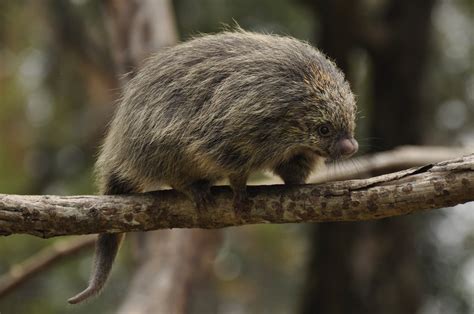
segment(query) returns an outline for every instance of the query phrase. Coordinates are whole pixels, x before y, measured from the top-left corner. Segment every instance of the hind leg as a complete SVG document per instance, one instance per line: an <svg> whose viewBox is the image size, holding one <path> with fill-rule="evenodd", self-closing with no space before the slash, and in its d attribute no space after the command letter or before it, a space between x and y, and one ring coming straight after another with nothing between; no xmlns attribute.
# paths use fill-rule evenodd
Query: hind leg
<svg viewBox="0 0 474 314"><path fill-rule="evenodd" d="M248 199L246 186L248 178L248 173L240 173L238 174L234 174L229 176L230 185L233 191L233 207L236 214L244 214L249 212L249 203Z"/></svg>
<svg viewBox="0 0 474 314"><path fill-rule="evenodd" d="M190 184L184 185L173 185L173 188L183 193L190 199L195 203L196 207L199 211L204 211L211 207L215 205L215 202L211 193L210 188L212 186L212 182L206 179L202 179L193 182Z"/></svg>
<svg viewBox="0 0 474 314"><path fill-rule="evenodd" d="M298 154L293 157L287 161L278 165L274 170L275 174L281 177L285 184L304 184L306 181L314 166L316 161L316 157L314 156L302 154Z"/></svg>

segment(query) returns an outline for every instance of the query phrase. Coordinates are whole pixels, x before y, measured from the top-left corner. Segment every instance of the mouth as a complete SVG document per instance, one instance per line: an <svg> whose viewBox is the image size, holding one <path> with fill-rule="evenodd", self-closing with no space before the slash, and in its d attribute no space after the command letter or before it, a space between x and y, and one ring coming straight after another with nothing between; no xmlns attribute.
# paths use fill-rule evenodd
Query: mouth
<svg viewBox="0 0 474 314"><path fill-rule="evenodd" d="M325 161L326 164L330 164L336 162L347 159L349 157L342 156L338 155L340 156L328 156L326 160Z"/></svg>
<svg viewBox="0 0 474 314"><path fill-rule="evenodd" d="M312 148L310 149L312 153L318 156L326 158L331 158L329 153L316 149Z"/></svg>

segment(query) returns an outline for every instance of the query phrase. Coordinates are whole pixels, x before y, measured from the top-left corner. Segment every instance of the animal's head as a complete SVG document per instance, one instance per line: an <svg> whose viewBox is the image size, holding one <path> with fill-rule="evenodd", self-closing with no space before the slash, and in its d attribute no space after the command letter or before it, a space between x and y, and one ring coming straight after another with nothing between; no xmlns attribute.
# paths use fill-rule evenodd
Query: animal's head
<svg viewBox="0 0 474 314"><path fill-rule="evenodd" d="M308 66L304 80L307 90L307 96L303 98L305 114L302 118L302 122L306 135L306 146L317 154L324 157L334 160L348 158L357 152L358 148L358 142L354 137L356 112L357 110L354 97L349 85L344 78L343 74L339 71L333 63L325 58L321 54L321 58Z"/></svg>

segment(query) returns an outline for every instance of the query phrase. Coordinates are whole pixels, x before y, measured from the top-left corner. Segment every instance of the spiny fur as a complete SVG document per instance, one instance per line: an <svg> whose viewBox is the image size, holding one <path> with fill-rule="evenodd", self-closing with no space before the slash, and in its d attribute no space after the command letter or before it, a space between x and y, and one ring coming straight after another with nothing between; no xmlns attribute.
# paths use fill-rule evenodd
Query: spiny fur
<svg viewBox="0 0 474 314"><path fill-rule="evenodd" d="M253 33L240 31L201 36L153 55L127 85L96 164L96 169L101 192L109 194L144 191L160 185L168 185L186 194L198 204L206 201L209 186L221 179L228 178L233 189L235 203L245 202L245 187L248 175L255 170L271 169L288 184L303 183L316 163L326 157L339 158L336 143L341 138L353 138L356 112L354 97L343 75L331 61L307 43L288 37ZM101 265L111 266L114 256L108 251L117 250L121 238L117 235L108 245L99 243L90 288L72 302L79 302L96 293L103 287L110 268ZM318 126L329 124L334 131L330 137L318 136Z"/></svg>
<svg viewBox="0 0 474 314"><path fill-rule="evenodd" d="M199 37L156 54L150 58L143 68L128 84L97 163L97 170L102 187L112 172L138 186L166 184L178 188L186 185L195 180L208 179L212 182L236 174L274 167L307 146L315 147L323 156L328 149L320 145L314 133L314 127L328 120L338 129L353 135L355 115L355 104L353 95L341 72L321 53L308 44L289 37L258 34L240 31Z"/></svg>

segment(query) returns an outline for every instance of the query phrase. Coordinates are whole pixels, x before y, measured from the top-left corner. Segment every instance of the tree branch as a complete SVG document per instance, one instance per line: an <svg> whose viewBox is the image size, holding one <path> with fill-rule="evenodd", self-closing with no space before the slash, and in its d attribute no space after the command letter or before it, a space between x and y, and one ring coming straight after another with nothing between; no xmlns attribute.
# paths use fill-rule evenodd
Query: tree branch
<svg viewBox="0 0 474 314"><path fill-rule="evenodd" d="M74 255L92 247L95 242L95 237L88 236L77 239L59 241L45 248L24 261L18 264L13 265L7 273L0 276L0 299L11 292L17 287L21 285L36 275L44 271L58 262L69 256Z"/></svg>
<svg viewBox="0 0 474 314"><path fill-rule="evenodd" d="M169 190L136 195L112 196L36 196L0 195L0 235L6 235L22 233L47 238L54 236L114 232L144 231L169 228L202 228L211 229L248 224L344 221L369 220L401 215L425 210L452 206L474 200L474 153L465 157L401 171L367 179L343 181L314 185L305 185L290 187L281 185L249 187L250 207L250 214L240 217L234 214L232 207L232 193L229 187L213 187L217 206L199 214L190 200L175 191Z"/></svg>
<svg viewBox="0 0 474 314"><path fill-rule="evenodd" d="M405 145L407 146L400 146L391 150L354 158L346 160L337 164L336 172L334 168L327 168L312 175L309 180L310 183L320 183L332 181L337 181L366 178L406 169L413 167L419 167L428 164L433 164L445 160L454 159L460 156L467 155L474 151L474 147L458 147Z"/></svg>
<svg viewBox="0 0 474 314"><path fill-rule="evenodd" d="M389 173L403 170L414 167L418 167L464 156L470 154L474 151L474 147L462 147L430 146L404 145L391 150L353 158L342 161L313 173L307 181L309 183L319 183L367 178ZM269 178L254 180L252 185L270 185L282 182L280 178L277 178L269 174Z"/></svg>

